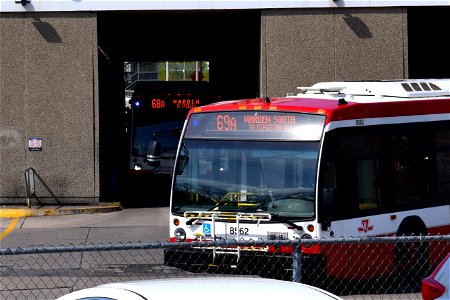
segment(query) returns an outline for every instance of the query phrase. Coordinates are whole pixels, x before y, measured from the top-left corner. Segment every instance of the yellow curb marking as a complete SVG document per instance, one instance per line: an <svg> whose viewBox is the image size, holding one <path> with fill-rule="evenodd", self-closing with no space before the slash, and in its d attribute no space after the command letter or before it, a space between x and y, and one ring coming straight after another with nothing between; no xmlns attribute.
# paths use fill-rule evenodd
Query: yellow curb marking
<svg viewBox="0 0 450 300"><path fill-rule="evenodd" d="M19 220L19 219L15 218L17 219L12 219L8 226L4 231L0 233L0 240L1 240L7 236L15 227Z"/></svg>
<svg viewBox="0 0 450 300"><path fill-rule="evenodd" d="M33 216L35 214L32 210L28 209L2 209L4 208L0 209L0 218L21 218Z"/></svg>

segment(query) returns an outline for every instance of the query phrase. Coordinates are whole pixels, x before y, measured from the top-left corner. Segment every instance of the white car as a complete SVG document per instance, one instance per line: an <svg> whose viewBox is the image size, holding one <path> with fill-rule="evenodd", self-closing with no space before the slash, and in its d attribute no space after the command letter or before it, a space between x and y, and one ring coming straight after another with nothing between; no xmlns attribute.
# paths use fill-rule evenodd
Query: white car
<svg viewBox="0 0 450 300"><path fill-rule="evenodd" d="M423 279L421 283L421 292L423 300L446 300L450 299L450 252L440 263L432 273L431 275Z"/></svg>
<svg viewBox="0 0 450 300"><path fill-rule="evenodd" d="M263 278L237 277L197 277L193 278L179 278L133 281L105 284L72 292L55 300L167 300L187 299L204 300L256 299L261 300L286 299L291 299L300 300L304 299L313 300L343 300L343 299L324 290L305 284L279 280Z"/></svg>

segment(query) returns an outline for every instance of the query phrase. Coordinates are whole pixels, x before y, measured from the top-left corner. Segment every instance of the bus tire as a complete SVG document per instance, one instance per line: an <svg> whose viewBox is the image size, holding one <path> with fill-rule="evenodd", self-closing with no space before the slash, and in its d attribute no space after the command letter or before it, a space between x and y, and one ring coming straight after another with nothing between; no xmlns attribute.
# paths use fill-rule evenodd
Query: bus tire
<svg viewBox="0 0 450 300"><path fill-rule="evenodd" d="M410 283L408 290L420 288L420 281L428 273L429 267L429 257L428 242L396 242L394 250L394 267L396 279L400 282L399 285L403 286L407 283ZM428 231L426 225L420 217L415 215L404 217L399 227L396 234L398 237L407 236L428 236Z"/></svg>

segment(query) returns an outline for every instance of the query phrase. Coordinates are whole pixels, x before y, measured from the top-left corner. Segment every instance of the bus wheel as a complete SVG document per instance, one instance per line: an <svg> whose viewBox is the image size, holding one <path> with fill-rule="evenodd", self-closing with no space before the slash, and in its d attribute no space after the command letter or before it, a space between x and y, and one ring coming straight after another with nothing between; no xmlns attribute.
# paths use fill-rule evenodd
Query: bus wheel
<svg viewBox="0 0 450 300"><path fill-rule="evenodd" d="M394 249L394 271L395 280L398 284L397 286L405 292L420 290L420 285L421 279L425 277L429 270L428 262L429 258L428 242L413 242L403 241L401 242L397 242ZM396 234L398 237L413 236L426 236L428 232L425 224L421 218L417 216L409 216L404 218L398 229Z"/></svg>

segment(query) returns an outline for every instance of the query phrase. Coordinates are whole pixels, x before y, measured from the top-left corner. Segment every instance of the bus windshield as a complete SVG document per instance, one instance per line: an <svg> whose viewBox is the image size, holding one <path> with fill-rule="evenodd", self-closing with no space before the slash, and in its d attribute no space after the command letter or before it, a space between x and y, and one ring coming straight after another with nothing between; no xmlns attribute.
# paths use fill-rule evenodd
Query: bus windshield
<svg viewBox="0 0 450 300"><path fill-rule="evenodd" d="M294 219L309 219L314 217L315 207L315 187L319 149L319 141L284 141L280 142L260 141L193 139L184 139L180 151L175 174L172 201L172 214L181 215L187 211L197 211L206 212L223 211L235 213L268 213L273 216Z"/></svg>

